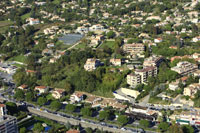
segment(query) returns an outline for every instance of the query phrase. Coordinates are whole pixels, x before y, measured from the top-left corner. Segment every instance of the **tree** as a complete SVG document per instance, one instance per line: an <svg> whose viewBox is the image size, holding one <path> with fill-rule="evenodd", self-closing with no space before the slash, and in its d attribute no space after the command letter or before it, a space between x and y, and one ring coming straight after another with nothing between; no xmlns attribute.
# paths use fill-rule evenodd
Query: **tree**
<svg viewBox="0 0 200 133"><path fill-rule="evenodd" d="M72 87L70 83L66 82L64 86L64 88L69 95L72 91L73 93Z"/></svg>
<svg viewBox="0 0 200 133"><path fill-rule="evenodd" d="M33 101L34 97L34 96L33 92L28 92L25 97L26 101L30 101L28 102Z"/></svg>
<svg viewBox="0 0 200 133"><path fill-rule="evenodd" d="M102 121L102 119L105 120L103 119L108 120L110 117L110 112L106 111L102 111L99 113L99 117Z"/></svg>
<svg viewBox="0 0 200 133"><path fill-rule="evenodd" d="M48 100L44 97L40 97L37 99L37 103L41 106L44 105L47 101Z"/></svg>
<svg viewBox="0 0 200 133"><path fill-rule="evenodd" d="M18 100L23 100L25 95L23 91L18 89L15 94L14 97Z"/></svg>
<svg viewBox="0 0 200 133"><path fill-rule="evenodd" d="M61 107L61 103L60 102L56 100L57 101L52 101L50 105L51 107L52 108L56 110L60 109Z"/></svg>
<svg viewBox="0 0 200 133"><path fill-rule="evenodd" d="M85 129L86 133L92 133L94 131L90 128L88 127Z"/></svg>
<svg viewBox="0 0 200 133"><path fill-rule="evenodd" d="M146 128L150 126L150 122L146 120L140 120L139 123L141 126Z"/></svg>
<svg viewBox="0 0 200 133"><path fill-rule="evenodd" d="M0 46L2 43L6 38L1 34L0 35Z"/></svg>
<svg viewBox="0 0 200 133"><path fill-rule="evenodd" d="M87 107L81 109L81 114L84 116L92 116L92 112L93 113L91 108Z"/></svg>
<svg viewBox="0 0 200 133"><path fill-rule="evenodd" d="M76 106L72 104L67 104L65 108L66 108L66 111L70 112L74 112L76 110Z"/></svg>
<svg viewBox="0 0 200 133"><path fill-rule="evenodd" d="M35 125L34 123L33 131L40 132L44 131L44 128L41 123L36 123Z"/></svg>
<svg viewBox="0 0 200 133"><path fill-rule="evenodd" d="M115 37L115 32L111 31L110 30L107 34L107 38L110 38L108 39L113 38Z"/></svg>
<svg viewBox="0 0 200 133"><path fill-rule="evenodd" d="M22 133L26 133L26 129L27 128L23 127L19 129L21 130L18 132Z"/></svg>
<svg viewBox="0 0 200 133"><path fill-rule="evenodd" d="M183 133L194 133L194 128L192 126L188 125L183 125L185 126L182 126Z"/></svg>
<svg viewBox="0 0 200 133"><path fill-rule="evenodd" d="M6 107L8 111L8 114L11 115L12 115L18 112L18 109L16 103L10 102L6 102Z"/></svg>
<svg viewBox="0 0 200 133"><path fill-rule="evenodd" d="M129 121L127 116L123 115L119 115L117 119L118 122L122 125L126 124L128 121Z"/></svg>
<svg viewBox="0 0 200 133"><path fill-rule="evenodd" d="M169 129L169 132L172 133L183 133L183 130L175 123L171 125Z"/></svg>
<svg viewBox="0 0 200 133"><path fill-rule="evenodd" d="M169 127L169 124L166 122L161 122L158 126L158 128L162 131L167 131Z"/></svg>

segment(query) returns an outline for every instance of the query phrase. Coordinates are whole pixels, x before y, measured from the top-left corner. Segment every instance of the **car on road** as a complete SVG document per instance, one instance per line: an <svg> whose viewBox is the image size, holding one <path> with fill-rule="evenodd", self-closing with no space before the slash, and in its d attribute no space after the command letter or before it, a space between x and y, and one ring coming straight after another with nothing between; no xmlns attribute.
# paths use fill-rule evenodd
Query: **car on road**
<svg viewBox="0 0 200 133"><path fill-rule="evenodd" d="M114 129L118 129L118 127L117 126L113 126Z"/></svg>
<svg viewBox="0 0 200 133"><path fill-rule="evenodd" d="M120 129L124 131L127 129L123 127Z"/></svg>
<svg viewBox="0 0 200 133"><path fill-rule="evenodd" d="M107 124L104 122L99 123L104 126Z"/></svg>

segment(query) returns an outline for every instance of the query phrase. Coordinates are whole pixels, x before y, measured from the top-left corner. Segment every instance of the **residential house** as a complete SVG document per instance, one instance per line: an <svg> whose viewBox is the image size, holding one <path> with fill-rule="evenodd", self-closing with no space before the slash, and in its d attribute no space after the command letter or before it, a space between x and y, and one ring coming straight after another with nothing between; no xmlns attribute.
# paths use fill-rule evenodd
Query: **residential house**
<svg viewBox="0 0 200 133"><path fill-rule="evenodd" d="M78 27L76 30L76 32L81 33L88 33L89 29L88 27L80 26L82 27Z"/></svg>
<svg viewBox="0 0 200 133"><path fill-rule="evenodd" d="M47 55L48 56L53 54L53 50L49 49L48 50L47 48L43 50L42 53L43 56Z"/></svg>
<svg viewBox="0 0 200 133"><path fill-rule="evenodd" d="M88 60L87 58L86 64L85 62L84 69L87 71L92 71L96 69L97 67L101 65L101 63L98 59L90 58Z"/></svg>
<svg viewBox="0 0 200 133"><path fill-rule="evenodd" d="M114 58L110 59L110 63L115 66L121 66L122 63L121 59L117 59Z"/></svg>
<svg viewBox="0 0 200 133"><path fill-rule="evenodd" d="M194 75L194 77L199 77L200 79L200 70L198 70L193 73Z"/></svg>
<svg viewBox="0 0 200 133"><path fill-rule="evenodd" d="M191 74L197 70L198 68L199 67L195 64L193 64L187 61L182 61L178 63L177 66L171 68L171 70L175 71L180 74L182 75L186 75Z"/></svg>
<svg viewBox="0 0 200 133"><path fill-rule="evenodd" d="M160 43L164 40L161 38L155 38L154 41L156 43Z"/></svg>
<svg viewBox="0 0 200 133"><path fill-rule="evenodd" d="M28 74L32 75L37 73L37 71L28 69L26 70L26 74Z"/></svg>
<svg viewBox="0 0 200 133"><path fill-rule="evenodd" d="M89 26L89 31L104 31L105 29L103 28L105 27L99 24L95 24L97 25L94 25L90 27Z"/></svg>
<svg viewBox="0 0 200 133"><path fill-rule="evenodd" d="M63 95L64 97L65 91L64 89L56 88L55 88L53 92L52 90L52 96L56 99L60 99Z"/></svg>
<svg viewBox="0 0 200 133"><path fill-rule="evenodd" d="M40 23L39 19L29 18L28 20L30 25L40 24L38 23Z"/></svg>
<svg viewBox="0 0 200 133"><path fill-rule="evenodd" d="M78 130L71 129L66 132L67 133L80 133L80 131Z"/></svg>
<svg viewBox="0 0 200 133"><path fill-rule="evenodd" d="M38 90L40 94L45 93L48 91L49 87L45 86L36 86L35 89L37 92Z"/></svg>
<svg viewBox="0 0 200 133"><path fill-rule="evenodd" d="M194 95L198 92L196 91L200 90L200 84L198 83L194 83L188 86L189 87L184 88L184 92L182 93L186 96L189 96L193 98L194 98Z"/></svg>
<svg viewBox="0 0 200 133"><path fill-rule="evenodd" d="M179 88L179 81L178 80L169 84L169 89L175 91Z"/></svg>
<svg viewBox="0 0 200 133"><path fill-rule="evenodd" d="M77 102L82 102L80 101L84 100L84 94L80 92L75 92L70 96L70 100L72 103Z"/></svg>
<svg viewBox="0 0 200 133"><path fill-rule="evenodd" d="M196 42L200 41L200 36L199 36L192 38L192 42Z"/></svg>
<svg viewBox="0 0 200 133"><path fill-rule="evenodd" d="M25 90L29 89L28 88L28 85L22 84L24 85L19 86L18 89Z"/></svg>
<svg viewBox="0 0 200 133"><path fill-rule="evenodd" d="M57 59L58 58L52 58L48 61L51 63L55 63Z"/></svg>
<svg viewBox="0 0 200 133"><path fill-rule="evenodd" d="M161 17L159 16L150 16L145 19L147 20L154 20L152 19L157 20L161 21Z"/></svg>
<svg viewBox="0 0 200 133"><path fill-rule="evenodd" d="M47 43L47 48L53 48L55 46L54 43L49 43L48 45Z"/></svg>
<svg viewBox="0 0 200 133"><path fill-rule="evenodd" d="M195 59L196 59L200 58L200 53L195 53L191 56Z"/></svg>

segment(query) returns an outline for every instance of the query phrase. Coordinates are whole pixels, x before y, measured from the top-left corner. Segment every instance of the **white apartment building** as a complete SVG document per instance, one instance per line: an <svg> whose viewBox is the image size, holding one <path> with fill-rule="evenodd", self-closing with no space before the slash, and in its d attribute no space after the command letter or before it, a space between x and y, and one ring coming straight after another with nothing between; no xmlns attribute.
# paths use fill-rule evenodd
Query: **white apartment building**
<svg viewBox="0 0 200 133"><path fill-rule="evenodd" d="M127 53L134 54L141 54L145 51L145 47L144 44L140 43L134 43L132 44L126 44L123 46L123 50Z"/></svg>
<svg viewBox="0 0 200 133"><path fill-rule="evenodd" d="M142 69L137 69L135 70L135 74L131 74L127 75L127 84L128 84L132 87L134 87L138 85L139 84L146 83L148 78L149 77L153 77L157 75L157 67L149 66L151 67L149 67Z"/></svg>
<svg viewBox="0 0 200 133"><path fill-rule="evenodd" d="M153 77L157 75L157 67L156 67L150 66L152 67L147 67L143 69L137 69L135 70L135 74L139 74L141 77L141 83L146 83L148 78L149 77Z"/></svg>
<svg viewBox="0 0 200 133"><path fill-rule="evenodd" d="M131 74L127 75L127 85L128 83L131 87L135 87L139 84L141 84L141 76L138 74Z"/></svg>
<svg viewBox="0 0 200 133"><path fill-rule="evenodd" d="M164 60L164 58L160 56L152 56L148 58L145 58L144 62L143 63L143 67L145 68L150 66L159 67L160 63Z"/></svg>
<svg viewBox="0 0 200 133"><path fill-rule="evenodd" d="M182 75L186 75L190 74L194 72L198 69L198 66L195 64L193 64L187 61L182 61L178 63L177 66L171 68L171 70L175 71L180 74Z"/></svg>

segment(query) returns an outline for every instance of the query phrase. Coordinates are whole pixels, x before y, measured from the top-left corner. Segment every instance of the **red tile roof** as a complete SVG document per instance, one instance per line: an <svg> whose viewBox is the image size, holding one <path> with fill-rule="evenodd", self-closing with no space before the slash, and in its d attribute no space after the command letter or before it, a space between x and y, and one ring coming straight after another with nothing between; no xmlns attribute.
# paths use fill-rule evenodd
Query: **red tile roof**
<svg viewBox="0 0 200 133"><path fill-rule="evenodd" d="M76 130L70 130L65 133L80 133L80 131Z"/></svg>

